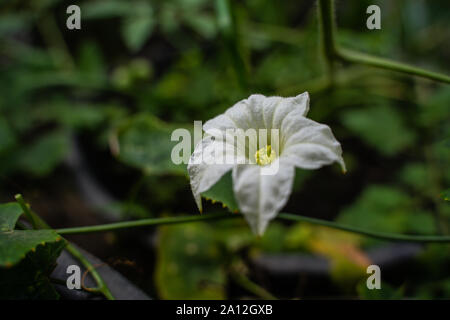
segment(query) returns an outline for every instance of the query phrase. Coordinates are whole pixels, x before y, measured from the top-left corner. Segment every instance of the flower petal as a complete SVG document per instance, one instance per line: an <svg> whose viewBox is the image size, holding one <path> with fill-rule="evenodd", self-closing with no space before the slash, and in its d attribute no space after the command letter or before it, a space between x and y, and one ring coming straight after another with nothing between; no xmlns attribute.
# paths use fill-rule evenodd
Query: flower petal
<svg viewBox="0 0 450 320"><path fill-rule="evenodd" d="M206 131L213 129L225 130L231 128L240 128L245 130L251 128L258 129L267 128L265 129L279 128L281 122L290 112L295 111L305 116L309 110L309 95L307 91L297 96L285 98L276 96L269 97L259 94L253 94L248 99L244 99L238 102L230 108L224 113L206 122L203 128Z"/></svg>
<svg viewBox="0 0 450 320"><path fill-rule="evenodd" d="M224 143L218 142L210 136L203 139L197 144L188 164L187 168L190 178L190 182L193 195L200 212L202 211L201 193L208 190L219 181L222 176L232 168L234 164L219 164L217 160L217 156L224 156L226 152L230 152L230 145L225 145ZM223 161L225 163L225 158L222 157Z"/></svg>
<svg viewBox="0 0 450 320"><path fill-rule="evenodd" d="M290 195L295 174L294 167L277 158L270 166L263 167L256 165L239 165L233 168L233 188L236 200L241 211L244 215L254 233L259 235L263 234L270 220L274 218L277 214L285 205ZM278 166L277 174L272 175L264 175L263 170Z"/></svg>
<svg viewBox="0 0 450 320"><path fill-rule="evenodd" d="M307 91L295 97L284 98L273 110L273 112L270 124L267 124L267 128L273 129L271 128L279 129L281 126L283 120L289 115L293 113L301 115L305 117L309 110L309 95Z"/></svg>
<svg viewBox="0 0 450 320"><path fill-rule="evenodd" d="M200 212L202 212L201 194L209 189L220 180L220 178L234 166L238 164L249 163L245 156L245 148L238 144L230 144L221 134L213 136L207 136L197 144L187 166L192 192Z"/></svg>
<svg viewBox="0 0 450 320"><path fill-rule="evenodd" d="M224 114L221 114L209 120L203 125L203 129L204 131L208 131L213 129L217 129L223 131L227 129L235 129L239 128L237 124L228 116Z"/></svg>
<svg viewBox="0 0 450 320"><path fill-rule="evenodd" d="M307 169L316 169L334 162L338 162L341 166L344 173L346 169L344 161L342 157L342 151L340 143L336 140L330 128L326 125L318 123L302 116L298 113L292 113L284 119L281 126L281 157L287 159L289 162L297 167Z"/></svg>

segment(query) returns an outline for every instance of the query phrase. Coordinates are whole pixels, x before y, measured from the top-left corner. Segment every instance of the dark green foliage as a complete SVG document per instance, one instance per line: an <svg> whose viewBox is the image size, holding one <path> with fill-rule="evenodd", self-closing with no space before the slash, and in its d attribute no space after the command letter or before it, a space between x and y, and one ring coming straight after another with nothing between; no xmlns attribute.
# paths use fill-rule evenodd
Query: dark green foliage
<svg viewBox="0 0 450 320"><path fill-rule="evenodd" d="M50 282L48 277L54 268L56 259L66 245L65 241L57 233L52 230L14 230L15 226L18 219L22 213L21 207L16 203L0 204L0 299L56 299L59 297Z"/></svg>
<svg viewBox="0 0 450 320"><path fill-rule="evenodd" d="M0 198L8 199L20 189L28 189L53 223L91 221L89 206L77 186L81 168L66 166L75 146L79 144L80 156L94 180L117 200L101 209L119 211L123 218L170 216L180 213L198 214L186 174L186 164L175 165L171 160L172 148L180 141L171 141L172 130L184 128L192 132L193 120L206 121L252 93L288 96L310 91L311 98L310 118L328 124L342 147L348 171L344 176L335 166L315 171L297 170L293 193L284 211L332 220L375 231L415 234L450 233L449 189L450 185L450 90L448 85L359 65L336 63L334 72L336 86L329 88L326 76L327 67L322 57L315 1L129 0L79 0L82 14L82 30L67 30L65 25L67 1L35 1L31 4L0 3ZM425 246L422 256L409 262L417 268L394 283L384 283L382 292L365 290L362 266L345 254L348 247L360 257L365 249L387 244L345 237L340 234L302 224L273 223L262 238L254 238L243 221L229 221L164 227L160 230L156 258L155 285L141 285L162 298L240 298L242 293L228 295L228 266L236 261L244 265L263 252L324 255L333 263L329 278L342 288L342 295L370 299L425 298L450 298L448 271L450 252L446 246ZM448 45L450 37L448 1L376 1L382 9L382 30L368 31L365 25L366 9L372 0L336 2L338 43L345 47L450 74ZM15 204L0 205L0 298L58 298L47 278L64 243L53 230L15 230L15 223L23 211ZM238 211L232 188L232 180L229 172L215 186L203 193L206 210ZM104 252L111 252L122 245L121 238L111 236ZM250 276L262 283L271 283L272 279L258 278L250 270Z"/></svg>

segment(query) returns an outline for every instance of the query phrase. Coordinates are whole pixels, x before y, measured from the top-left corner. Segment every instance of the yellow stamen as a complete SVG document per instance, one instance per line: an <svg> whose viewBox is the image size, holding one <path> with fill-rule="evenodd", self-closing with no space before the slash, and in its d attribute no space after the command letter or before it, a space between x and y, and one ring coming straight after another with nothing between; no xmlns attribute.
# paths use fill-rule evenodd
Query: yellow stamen
<svg viewBox="0 0 450 320"><path fill-rule="evenodd" d="M255 154L256 163L259 165L264 166L269 164L275 160L276 156L276 152L272 149L270 145L268 145L258 150Z"/></svg>

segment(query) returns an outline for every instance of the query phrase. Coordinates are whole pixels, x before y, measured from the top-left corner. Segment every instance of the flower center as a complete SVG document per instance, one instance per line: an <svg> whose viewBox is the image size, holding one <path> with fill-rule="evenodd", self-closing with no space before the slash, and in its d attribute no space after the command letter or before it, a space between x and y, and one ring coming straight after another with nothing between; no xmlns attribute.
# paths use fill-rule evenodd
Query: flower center
<svg viewBox="0 0 450 320"><path fill-rule="evenodd" d="M272 149L270 145L268 145L258 150L255 154L256 163L261 166L264 166L269 164L275 160L276 156L276 152Z"/></svg>

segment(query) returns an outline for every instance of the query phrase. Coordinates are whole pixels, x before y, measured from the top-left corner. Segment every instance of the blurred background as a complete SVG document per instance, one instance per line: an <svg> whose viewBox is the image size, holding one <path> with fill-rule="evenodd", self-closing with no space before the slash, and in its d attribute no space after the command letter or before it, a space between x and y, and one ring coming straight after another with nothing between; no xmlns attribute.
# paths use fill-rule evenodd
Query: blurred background
<svg viewBox="0 0 450 320"><path fill-rule="evenodd" d="M448 234L450 230L450 207L443 195L450 185L450 86L440 83L358 65L339 65L336 72L337 85L330 87L324 77L326 69L320 50L316 1L277 1L263 0L231 1L227 11L224 1L192 0L99 0L79 1L49 0L29 1L11 0L0 3L0 202L13 201L14 194L21 192L39 214L54 228L97 224L129 219L199 214L191 193L185 166L176 166L170 161L172 131L176 128L192 128L194 120L206 121L252 93L287 96L309 91L311 98L310 118L329 125L342 145L348 174L342 175L337 165L314 171L297 170L295 188L284 212L330 220L375 231L409 234ZM274 296L280 298L423 298L427 299L450 298L450 246L446 244L425 245L385 242L303 223L272 222L262 238L253 236L243 219L140 229L67 237L85 249L103 259L151 297L163 299L218 299ZM336 3L339 44L450 75L450 3L446 1L378 1L341 0ZM366 289L366 267L371 264L381 265L382 290ZM366 9L371 3L381 7L381 30L366 29ZM76 3L81 9L81 30L66 29L67 7ZM205 213L227 211L218 203L206 202Z"/></svg>

